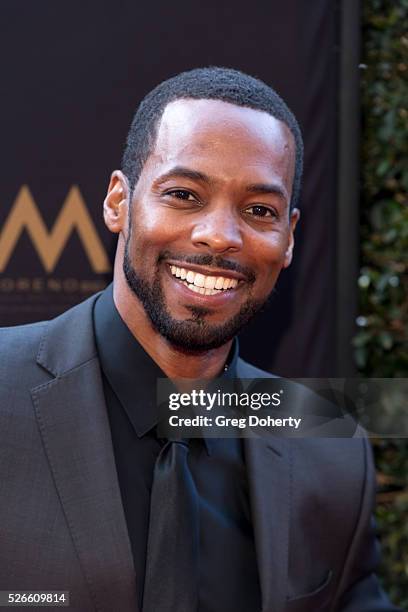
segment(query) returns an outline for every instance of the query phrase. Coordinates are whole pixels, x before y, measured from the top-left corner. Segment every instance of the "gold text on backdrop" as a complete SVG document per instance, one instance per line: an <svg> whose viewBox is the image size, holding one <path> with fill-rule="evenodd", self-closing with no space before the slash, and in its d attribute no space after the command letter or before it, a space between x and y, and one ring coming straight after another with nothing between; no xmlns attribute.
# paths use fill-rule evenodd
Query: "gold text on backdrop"
<svg viewBox="0 0 408 612"><path fill-rule="evenodd" d="M107 273L111 267L104 247L98 235L78 186L72 186L67 196L51 230L48 230L28 187L23 185L18 194L0 234L0 274L4 271L23 230L26 230L47 273L52 273L72 232L75 228L95 273Z"/></svg>

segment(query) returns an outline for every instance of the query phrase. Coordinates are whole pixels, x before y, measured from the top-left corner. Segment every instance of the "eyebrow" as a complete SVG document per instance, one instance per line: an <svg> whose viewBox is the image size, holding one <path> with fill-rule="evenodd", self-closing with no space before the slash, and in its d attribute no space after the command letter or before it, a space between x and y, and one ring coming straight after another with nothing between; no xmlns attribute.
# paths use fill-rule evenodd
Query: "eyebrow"
<svg viewBox="0 0 408 612"><path fill-rule="evenodd" d="M288 200L288 195L285 188L277 184L265 184L262 183L258 184L251 184L246 187L246 191L250 193L258 193L268 195L268 194L277 195L284 199L284 200Z"/></svg>
<svg viewBox="0 0 408 612"><path fill-rule="evenodd" d="M167 180L174 178L184 178L205 183L209 185L214 184L215 181L205 173L182 166L177 166L162 175L157 180L157 184L161 184ZM255 183L246 186L246 191L249 193L265 194L266 195L270 194L279 196L286 201L288 200L288 194L284 188L278 184Z"/></svg>
<svg viewBox="0 0 408 612"><path fill-rule="evenodd" d="M186 167L182 166L176 166L169 171L159 177L156 184L160 184L172 178L179 178L179 177L197 181L200 181L211 185L214 181L210 177L203 173L199 171L190 169Z"/></svg>

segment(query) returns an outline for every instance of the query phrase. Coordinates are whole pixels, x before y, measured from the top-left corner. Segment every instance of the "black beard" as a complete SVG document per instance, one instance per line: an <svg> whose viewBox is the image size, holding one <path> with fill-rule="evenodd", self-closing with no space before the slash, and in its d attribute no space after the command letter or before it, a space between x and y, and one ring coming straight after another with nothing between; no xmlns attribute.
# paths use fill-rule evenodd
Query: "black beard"
<svg viewBox="0 0 408 612"><path fill-rule="evenodd" d="M169 343L186 352L193 353L202 352L221 347L233 338L253 317L264 305L268 298L264 300L254 300L250 298L243 304L239 312L223 324L213 325L207 323L205 317L211 311L201 307L186 307L192 312L192 318L180 321L172 317L166 307L163 290L157 274L152 284L150 284L138 275L130 260L129 249L130 235L126 242L124 255L123 270L128 286L141 303L153 326L159 334L163 336Z"/></svg>

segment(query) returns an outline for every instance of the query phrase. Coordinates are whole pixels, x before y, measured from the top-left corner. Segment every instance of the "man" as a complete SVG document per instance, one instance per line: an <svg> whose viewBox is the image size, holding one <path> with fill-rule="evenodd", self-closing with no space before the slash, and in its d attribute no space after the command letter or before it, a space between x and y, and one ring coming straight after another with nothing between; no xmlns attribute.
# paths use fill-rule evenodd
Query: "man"
<svg viewBox="0 0 408 612"><path fill-rule="evenodd" d="M319 611L368 612L393 610L373 573L378 559L371 520L375 476L366 439L300 439L268 438L195 440L182 444L158 439L155 394L157 377L207 379L221 376L248 378L271 376L240 360L235 336L268 298L282 269L291 263L302 166L302 140L296 120L280 97L262 82L234 70L213 68L185 72L157 86L140 105L129 132L122 170L112 174L104 206L105 223L118 237L113 286L51 322L1 330L1 422L0 590L70 590L70 607L75 610L166 612L248 612Z"/></svg>

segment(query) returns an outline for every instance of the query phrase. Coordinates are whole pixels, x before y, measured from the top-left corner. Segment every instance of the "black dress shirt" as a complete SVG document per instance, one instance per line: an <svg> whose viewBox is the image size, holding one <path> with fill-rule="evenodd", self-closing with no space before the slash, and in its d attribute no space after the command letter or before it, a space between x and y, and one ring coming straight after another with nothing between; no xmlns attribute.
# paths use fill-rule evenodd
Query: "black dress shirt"
<svg viewBox="0 0 408 612"><path fill-rule="evenodd" d="M95 336L102 372L104 389L119 483L133 556L140 607L142 603L149 518L150 494L152 485L154 465L161 448L161 442L157 437L156 380L165 375L137 341L122 320L114 304L111 285L96 300L94 315ZM261 609L259 581L249 503L248 486L241 440L235 439L196 439L191 442L189 465L198 490L200 505L200 573L199 612L257 612ZM234 377L239 344L235 339L228 363L228 375Z"/></svg>

